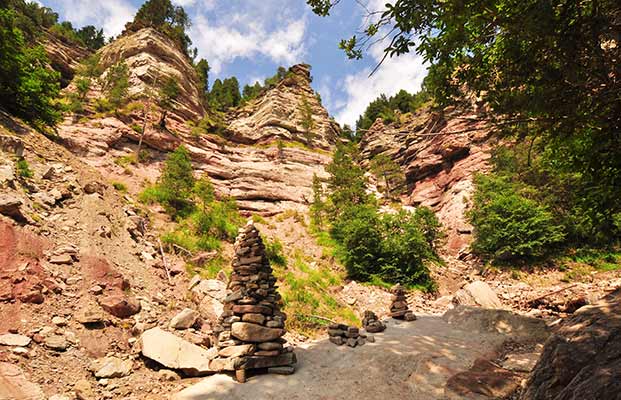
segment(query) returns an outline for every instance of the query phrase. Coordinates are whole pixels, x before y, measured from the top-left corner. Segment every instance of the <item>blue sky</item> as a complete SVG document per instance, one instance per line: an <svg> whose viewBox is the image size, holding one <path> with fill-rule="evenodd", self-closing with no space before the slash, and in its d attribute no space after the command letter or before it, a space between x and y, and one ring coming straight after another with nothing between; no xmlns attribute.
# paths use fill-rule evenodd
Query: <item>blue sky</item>
<svg viewBox="0 0 621 400"><path fill-rule="evenodd" d="M202 58L207 59L212 67L211 80L236 75L242 85L271 76L279 65L289 66L303 61L313 66L313 86L321 95L324 104L339 123L353 125L368 103L382 93L392 95L402 88L413 92L418 91L426 70L420 58L413 53L386 61L377 73L369 78L369 73L382 56L382 45L371 47L361 61L348 60L338 46L339 41L359 31L364 22L365 10L354 0L343 0L333 10L331 16L324 18L314 15L304 0L172 0L176 4L184 6L193 23L189 33ZM37 0L59 13L61 19L70 21L77 27L90 24L104 28L106 36L119 35L125 23L132 19L142 0ZM387 0L358 0L374 11L382 8Z"/></svg>

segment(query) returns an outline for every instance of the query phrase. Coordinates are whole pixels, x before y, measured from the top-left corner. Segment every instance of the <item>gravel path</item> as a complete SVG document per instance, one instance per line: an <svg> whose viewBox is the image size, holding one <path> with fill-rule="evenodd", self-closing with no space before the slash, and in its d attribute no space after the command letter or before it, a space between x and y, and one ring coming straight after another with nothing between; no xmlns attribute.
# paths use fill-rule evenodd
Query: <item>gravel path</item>
<svg viewBox="0 0 621 400"><path fill-rule="evenodd" d="M338 347L325 340L318 341L297 349L298 363L296 372L293 376L260 375L252 377L244 384L238 384L228 375L219 375L208 377L189 387L172 397L173 400L253 400L258 399L281 400L393 399L455 399L462 398L445 389L447 379L458 372L469 369L476 358L489 355L504 342L506 336L496 333L475 333L471 330L464 331L436 316L423 316L413 322L389 321L387 331L375 335L376 342L352 349L344 346Z"/></svg>

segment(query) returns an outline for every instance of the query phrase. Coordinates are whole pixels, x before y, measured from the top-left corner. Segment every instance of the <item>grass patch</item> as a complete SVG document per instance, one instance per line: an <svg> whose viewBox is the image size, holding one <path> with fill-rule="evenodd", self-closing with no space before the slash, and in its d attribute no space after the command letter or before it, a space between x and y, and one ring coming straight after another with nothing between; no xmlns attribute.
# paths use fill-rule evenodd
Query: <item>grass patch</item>
<svg viewBox="0 0 621 400"><path fill-rule="evenodd" d="M16 162L16 169L18 176L19 176L23 178L31 178L35 175L34 174L30 168L29 164L28 164L27 160L22 158Z"/></svg>
<svg viewBox="0 0 621 400"><path fill-rule="evenodd" d="M268 224L267 220L261 216L257 214L253 214L252 216L252 220L254 223L267 224Z"/></svg>
<svg viewBox="0 0 621 400"><path fill-rule="evenodd" d="M343 281L342 274L331 269L328 265L320 264L314 265L308 264L300 250L296 249L293 259L287 266L274 265L274 274L281 284L280 292L283 298L284 310L288 314L287 328L310 337L316 336L329 322L318 317L322 317L348 324L359 324L359 320L350 308L337 300L331 292L331 287L340 285Z"/></svg>
<svg viewBox="0 0 621 400"><path fill-rule="evenodd" d="M283 246L279 239L275 238L272 240L266 239L264 240L265 250L266 255L268 259L272 265L276 265L282 267L286 267L287 263L287 260L283 252Z"/></svg>
<svg viewBox="0 0 621 400"><path fill-rule="evenodd" d="M137 164L137 160L135 154L129 154L131 155L127 155L116 158L114 161L115 164L125 168L126 167Z"/></svg>
<svg viewBox="0 0 621 400"><path fill-rule="evenodd" d="M115 187L113 188L120 192L127 192L127 186L124 184L120 182L112 182L112 186Z"/></svg>

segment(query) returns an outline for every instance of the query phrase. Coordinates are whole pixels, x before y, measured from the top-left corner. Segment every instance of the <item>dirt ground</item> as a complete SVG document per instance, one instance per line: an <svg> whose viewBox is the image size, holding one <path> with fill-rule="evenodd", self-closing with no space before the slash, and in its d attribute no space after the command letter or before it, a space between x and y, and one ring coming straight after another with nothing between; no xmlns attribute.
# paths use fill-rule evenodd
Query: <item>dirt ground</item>
<svg viewBox="0 0 621 400"><path fill-rule="evenodd" d="M507 341L522 341L526 339L517 329L518 321L507 319L497 311L481 310L482 317L474 318L470 315L454 318L452 324L440 316L421 316L414 322L389 321L385 332L374 336L376 341L356 348L335 345L324 339L296 348L298 363L296 373L290 376L266 375L253 376L244 384L236 383L231 376L217 375L200 380L172 397L173 400L239 400L262 399L281 400L385 399L490 399L485 394L477 393L476 382L470 393L457 393L448 387L451 377L470 368L479 359L496 359ZM494 326L516 326L515 331L500 333ZM476 320L478 324L468 324L468 330L460 329L464 318ZM541 328L539 340L543 340L543 325L537 325ZM489 325L482 322L491 320L497 323ZM533 343L530 336L527 341Z"/></svg>

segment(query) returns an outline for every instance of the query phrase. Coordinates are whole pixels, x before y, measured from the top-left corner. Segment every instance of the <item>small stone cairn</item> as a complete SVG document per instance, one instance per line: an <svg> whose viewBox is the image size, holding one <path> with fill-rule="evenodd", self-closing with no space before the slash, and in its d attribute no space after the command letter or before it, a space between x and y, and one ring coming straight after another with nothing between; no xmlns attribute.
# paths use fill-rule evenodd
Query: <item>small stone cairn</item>
<svg viewBox="0 0 621 400"><path fill-rule="evenodd" d="M229 369L235 370L237 380L243 383L246 379L246 370L267 369L268 373L289 374L294 373L294 365L297 361L292 346L286 346L287 341L281 337L286 333L284 327L286 316L280 309L279 305L281 298L277 292L276 279L272 273L272 269L265 254L265 249L258 231L250 220L247 225L241 229L235 243L235 256L232 263L233 269L224 303L224 311L216 327L218 356L230 362L225 362Z"/></svg>
<svg viewBox="0 0 621 400"><path fill-rule="evenodd" d="M363 328L369 333L378 333L382 332L386 329L386 325L381 321L380 321L375 313L369 310L365 311L362 323Z"/></svg>
<svg viewBox="0 0 621 400"><path fill-rule="evenodd" d="M358 346L364 345L368 338L366 334L360 332L359 328L353 326L349 326L344 324L333 323L328 326L329 341L339 346L347 344L351 348Z"/></svg>
<svg viewBox="0 0 621 400"><path fill-rule="evenodd" d="M390 314L392 318L399 319L403 319L407 321L413 321L417 319L413 312L409 310L406 297L406 292L404 288L399 283L391 288L392 298L391 297L392 303L390 307Z"/></svg>

